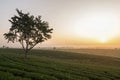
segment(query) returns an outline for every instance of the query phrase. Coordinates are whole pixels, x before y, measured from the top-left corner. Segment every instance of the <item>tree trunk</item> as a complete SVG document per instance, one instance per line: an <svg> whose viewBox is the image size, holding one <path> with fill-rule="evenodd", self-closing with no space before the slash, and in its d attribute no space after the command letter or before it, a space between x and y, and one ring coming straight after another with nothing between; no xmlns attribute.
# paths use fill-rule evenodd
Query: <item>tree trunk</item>
<svg viewBox="0 0 120 80"><path fill-rule="evenodd" d="M25 54L25 59L29 58L28 57L27 54L28 56L28 51L26 49Z"/></svg>

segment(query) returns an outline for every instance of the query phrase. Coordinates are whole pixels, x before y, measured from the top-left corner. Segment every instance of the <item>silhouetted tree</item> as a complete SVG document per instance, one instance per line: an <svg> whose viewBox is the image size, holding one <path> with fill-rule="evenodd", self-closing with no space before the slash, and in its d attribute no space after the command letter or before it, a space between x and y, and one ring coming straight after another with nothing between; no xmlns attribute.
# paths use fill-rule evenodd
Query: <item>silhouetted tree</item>
<svg viewBox="0 0 120 80"><path fill-rule="evenodd" d="M2 48L5 48L4 44Z"/></svg>
<svg viewBox="0 0 120 80"><path fill-rule="evenodd" d="M51 28L49 28L49 26L48 22L44 21L41 20L41 16L35 17L32 15L29 14L31 13L23 13L22 10L20 10L16 9L16 10L18 14L19 15L16 15L10 18L12 19L8 20L10 21L12 25L9 30L9 32L4 34L5 39L7 39L9 43L9 41L10 41L14 43L15 41L20 43L21 44L23 49L25 52L25 58L27 58L27 55L30 50L39 43L44 42L46 40L51 38L51 37L50 33L51 34L53 29Z"/></svg>

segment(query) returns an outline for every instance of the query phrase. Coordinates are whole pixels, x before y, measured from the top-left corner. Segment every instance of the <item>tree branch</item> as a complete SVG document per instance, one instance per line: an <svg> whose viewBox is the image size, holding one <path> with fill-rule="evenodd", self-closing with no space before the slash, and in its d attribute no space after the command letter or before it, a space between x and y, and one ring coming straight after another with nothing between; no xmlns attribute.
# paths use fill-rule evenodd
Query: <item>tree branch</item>
<svg viewBox="0 0 120 80"><path fill-rule="evenodd" d="M27 50L30 51L33 47L37 45L39 43L36 43Z"/></svg>
<svg viewBox="0 0 120 80"><path fill-rule="evenodd" d="M25 49L23 41L24 40L20 41L19 41L22 46L22 47L25 52Z"/></svg>

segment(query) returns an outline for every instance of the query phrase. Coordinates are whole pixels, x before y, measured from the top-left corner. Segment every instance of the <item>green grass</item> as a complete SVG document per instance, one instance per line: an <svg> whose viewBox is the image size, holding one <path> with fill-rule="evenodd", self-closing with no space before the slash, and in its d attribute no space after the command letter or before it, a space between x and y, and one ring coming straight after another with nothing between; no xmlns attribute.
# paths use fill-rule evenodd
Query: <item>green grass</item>
<svg viewBox="0 0 120 80"><path fill-rule="evenodd" d="M22 50L20 49L0 49L0 80L120 80L120 58L114 58L110 57L98 56L86 54L81 54L70 52L59 51L49 50L33 50L30 52L27 60L24 59L24 55Z"/></svg>

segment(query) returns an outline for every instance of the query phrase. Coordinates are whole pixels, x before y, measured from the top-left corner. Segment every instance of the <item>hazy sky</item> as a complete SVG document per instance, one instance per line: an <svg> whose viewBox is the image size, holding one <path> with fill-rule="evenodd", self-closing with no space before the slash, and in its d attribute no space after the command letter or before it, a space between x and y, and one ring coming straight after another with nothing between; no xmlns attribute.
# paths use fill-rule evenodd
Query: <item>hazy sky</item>
<svg viewBox="0 0 120 80"><path fill-rule="evenodd" d="M104 45L102 44L115 45L120 44L120 0L0 0L0 42L0 46L4 45L9 46L19 46L21 45L11 44L12 43L7 44L7 42L4 38L3 35L6 31L7 32L11 25L8 20L9 19L14 15L16 15L17 14L15 10L17 8L21 10L23 10L23 12L29 12L34 15L37 16L37 15L41 15L43 20L48 21L51 27L54 28L52 39L47 41L43 44L39 44L47 46L60 45Z"/></svg>

